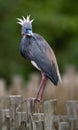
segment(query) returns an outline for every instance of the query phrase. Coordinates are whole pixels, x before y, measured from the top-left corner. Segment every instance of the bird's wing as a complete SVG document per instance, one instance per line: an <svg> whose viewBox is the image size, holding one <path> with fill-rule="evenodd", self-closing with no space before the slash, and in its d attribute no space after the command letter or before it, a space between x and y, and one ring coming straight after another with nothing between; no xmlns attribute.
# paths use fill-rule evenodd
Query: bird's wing
<svg viewBox="0 0 78 130"><path fill-rule="evenodd" d="M59 79L59 75L57 74L60 72L57 72L58 67L54 53L51 48L48 44L40 35L34 34L34 38L33 42L34 46L33 44L34 49L33 47L32 61L34 61L43 73L56 85L57 85Z"/></svg>

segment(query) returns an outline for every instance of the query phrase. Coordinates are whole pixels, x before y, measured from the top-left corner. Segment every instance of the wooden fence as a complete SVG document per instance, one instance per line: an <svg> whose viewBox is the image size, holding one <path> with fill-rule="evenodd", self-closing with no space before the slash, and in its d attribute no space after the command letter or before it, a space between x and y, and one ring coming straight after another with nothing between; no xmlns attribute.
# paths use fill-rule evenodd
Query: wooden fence
<svg viewBox="0 0 78 130"><path fill-rule="evenodd" d="M30 99L26 99L26 100L23 104L22 100L22 96L20 95L15 95L17 96L12 95L11 96L1 97L0 98L0 130L78 130L78 101L76 100L67 100L66 102L66 106L67 114L65 115L57 115L56 110L57 104L57 100L55 99L50 100L46 101L42 104L38 103L38 102L34 104Z"/></svg>

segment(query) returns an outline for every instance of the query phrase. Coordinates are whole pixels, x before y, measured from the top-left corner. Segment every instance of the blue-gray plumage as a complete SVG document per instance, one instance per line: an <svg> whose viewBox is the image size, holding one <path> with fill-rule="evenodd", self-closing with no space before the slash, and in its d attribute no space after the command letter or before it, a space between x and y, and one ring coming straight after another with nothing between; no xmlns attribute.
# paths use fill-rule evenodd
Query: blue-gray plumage
<svg viewBox="0 0 78 130"><path fill-rule="evenodd" d="M58 68L57 62L53 51L49 45L43 37L38 34L32 32L32 21L34 20L31 20L30 22L29 17L28 15L26 20L23 16L23 20L19 19L18 18L19 22L18 23L22 25L22 38L20 46L20 50L21 54L24 58L29 60L35 67L41 71L42 75L42 79L39 90L37 94L36 100L41 101L43 96L43 94L48 77L52 82L55 85L57 85L60 80L61 82L61 80Z"/></svg>

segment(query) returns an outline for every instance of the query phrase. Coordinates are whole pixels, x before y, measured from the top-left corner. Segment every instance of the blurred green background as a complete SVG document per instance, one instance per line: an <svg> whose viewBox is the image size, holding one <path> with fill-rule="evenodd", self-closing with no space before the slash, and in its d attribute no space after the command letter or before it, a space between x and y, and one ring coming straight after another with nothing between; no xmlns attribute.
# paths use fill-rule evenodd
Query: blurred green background
<svg viewBox="0 0 78 130"><path fill-rule="evenodd" d="M15 22L17 21L16 19L17 17L22 18L22 16L26 16L25 17L29 14L31 15L31 19L35 19L33 23L33 32L35 32L41 34L48 42L51 46L55 52L59 66L61 72L63 72L66 65L76 65L74 66L78 67L78 1L76 0L0 0L0 77L3 77L7 79L7 81L10 77L11 76L15 74L19 74L23 75L27 80L29 73L36 70L30 63L25 61L21 56L19 50L20 41L22 36L21 35L21 27Z"/></svg>

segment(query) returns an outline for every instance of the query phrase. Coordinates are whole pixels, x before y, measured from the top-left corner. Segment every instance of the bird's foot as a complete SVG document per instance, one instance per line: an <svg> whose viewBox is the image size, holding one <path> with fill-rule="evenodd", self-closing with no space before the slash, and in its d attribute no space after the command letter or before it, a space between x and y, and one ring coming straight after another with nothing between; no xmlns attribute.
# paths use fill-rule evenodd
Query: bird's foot
<svg viewBox="0 0 78 130"><path fill-rule="evenodd" d="M35 112L42 112L42 100L38 99L34 97L31 97L26 99L22 102L24 103L28 101L30 102L32 110Z"/></svg>
<svg viewBox="0 0 78 130"><path fill-rule="evenodd" d="M23 103L27 101L28 100L31 102L37 102L42 104L42 100L34 97L29 97L31 98L26 98L23 102Z"/></svg>

